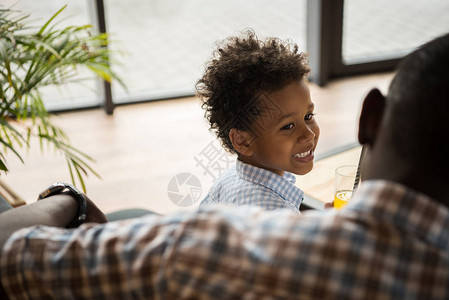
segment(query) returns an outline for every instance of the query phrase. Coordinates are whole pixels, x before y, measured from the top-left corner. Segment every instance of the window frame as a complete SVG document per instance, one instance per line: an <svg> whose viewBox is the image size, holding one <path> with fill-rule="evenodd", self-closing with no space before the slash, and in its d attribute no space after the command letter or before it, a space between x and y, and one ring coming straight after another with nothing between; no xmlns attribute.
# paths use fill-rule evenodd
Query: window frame
<svg viewBox="0 0 449 300"><path fill-rule="evenodd" d="M343 57L343 29L344 7L344 0L308 0L307 5L307 51L309 54L309 62L311 70L310 80L320 86L324 86L329 80L346 76L357 75L380 72L394 71L404 54L400 53L392 57L382 57L368 58L362 61L345 63Z"/></svg>

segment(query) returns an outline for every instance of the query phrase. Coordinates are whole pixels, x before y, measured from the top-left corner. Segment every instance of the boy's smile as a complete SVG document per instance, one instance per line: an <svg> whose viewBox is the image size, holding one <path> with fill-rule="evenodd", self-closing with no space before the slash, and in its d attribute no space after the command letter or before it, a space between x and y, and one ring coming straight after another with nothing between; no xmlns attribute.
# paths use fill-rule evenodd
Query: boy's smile
<svg viewBox="0 0 449 300"><path fill-rule="evenodd" d="M308 151L303 153L298 153L291 156L294 158L295 158L300 161L307 161L312 157L314 153L313 154L313 149L312 149Z"/></svg>
<svg viewBox="0 0 449 300"><path fill-rule="evenodd" d="M307 173L313 168L314 151L318 141L320 131L314 117L314 105L310 98L310 93L306 82L302 81L290 83L280 90L270 93L263 94L263 103L260 115L255 118L251 127L254 134L248 146L248 152L239 155L240 160L255 166L266 169L282 176L285 170L302 176Z"/></svg>

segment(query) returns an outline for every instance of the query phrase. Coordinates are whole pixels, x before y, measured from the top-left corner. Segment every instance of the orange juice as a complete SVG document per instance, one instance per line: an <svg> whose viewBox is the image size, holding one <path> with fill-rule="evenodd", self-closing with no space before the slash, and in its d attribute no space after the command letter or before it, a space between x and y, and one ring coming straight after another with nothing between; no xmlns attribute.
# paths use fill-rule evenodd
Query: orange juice
<svg viewBox="0 0 449 300"><path fill-rule="evenodd" d="M340 209L348 203L351 198L352 194L352 191L350 190L340 190L342 191L338 191L335 193L334 204L334 208L339 209Z"/></svg>

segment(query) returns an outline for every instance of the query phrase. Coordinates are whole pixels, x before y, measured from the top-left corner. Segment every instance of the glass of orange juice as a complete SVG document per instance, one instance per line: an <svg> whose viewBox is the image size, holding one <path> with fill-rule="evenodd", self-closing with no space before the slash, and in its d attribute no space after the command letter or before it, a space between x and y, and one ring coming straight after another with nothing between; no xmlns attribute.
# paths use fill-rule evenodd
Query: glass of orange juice
<svg viewBox="0 0 449 300"><path fill-rule="evenodd" d="M334 204L334 208L340 209L348 203L351 200L355 180L357 172L357 165L344 165L336 168L335 173L335 191Z"/></svg>

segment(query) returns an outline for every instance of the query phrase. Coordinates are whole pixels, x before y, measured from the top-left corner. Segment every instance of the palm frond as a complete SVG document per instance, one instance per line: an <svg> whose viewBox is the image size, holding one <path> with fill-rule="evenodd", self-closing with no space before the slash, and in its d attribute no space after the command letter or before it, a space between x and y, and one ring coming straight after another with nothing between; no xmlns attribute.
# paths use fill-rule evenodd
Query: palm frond
<svg viewBox="0 0 449 300"><path fill-rule="evenodd" d="M108 81L115 80L124 87L123 81L110 69L110 52L107 47L108 38L106 34L96 34L91 32L92 26L88 24L80 26L69 26L62 28L56 28L57 19L65 8L64 6L54 14L33 34L32 28L25 24L28 15L21 15L9 9L0 9L0 144L4 150L0 152L0 171L7 171L5 153L11 151L23 162L19 152L21 148L29 148L31 138L38 138L42 152L46 149L43 145L48 145L57 152L61 153L65 156L73 184L77 179L85 191L84 179L89 173L100 177L89 164L93 162L92 158L71 145L67 136L62 129L53 124L51 116L46 110L39 91L44 86L60 84L80 80L75 76L82 68Z"/></svg>

